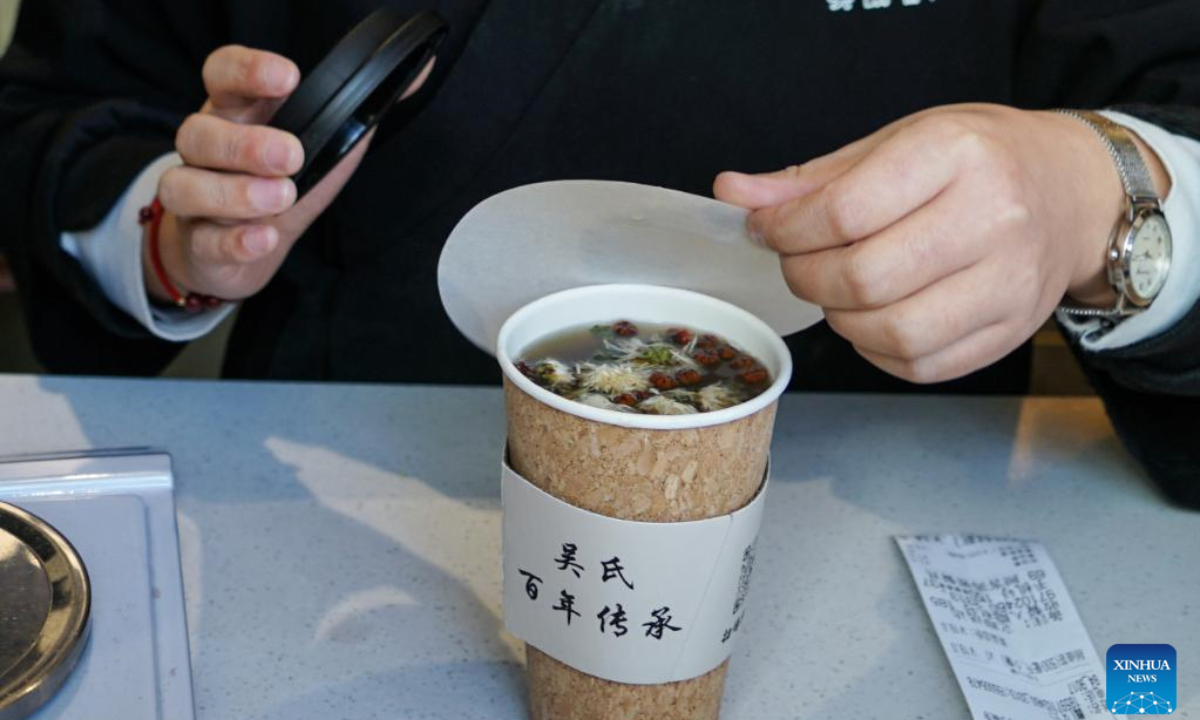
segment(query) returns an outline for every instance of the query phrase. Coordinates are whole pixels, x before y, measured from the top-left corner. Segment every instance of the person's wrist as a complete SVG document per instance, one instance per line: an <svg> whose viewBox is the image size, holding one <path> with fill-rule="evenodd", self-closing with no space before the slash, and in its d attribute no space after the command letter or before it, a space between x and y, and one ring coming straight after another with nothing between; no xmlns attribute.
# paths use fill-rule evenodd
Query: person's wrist
<svg viewBox="0 0 1200 720"><path fill-rule="evenodd" d="M1107 308L1115 304L1117 298L1108 276L1107 256L1111 239L1119 230L1127 211L1128 200L1111 155L1090 127L1070 117L1053 113L1052 118L1075 136L1068 158L1073 158L1072 174L1081 179L1078 207L1081 211L1075 218L1075 236L1078 240L1077 256L1078 264L1071 277L1066 294L1070 304L1085 307ZM1160 198L1165 198L1170 190L1170 177L1158 155L1131 130L1132 136L1149 170Z"/></svg>
<svg viewBox="0 0 1200 720"><path fill-rule="evenodd" d="M1104 145L1091 128L1074 118L1056 113L1046 113L1046 117L1064 132L1059 145L1066 174L1059 179L1071 191L1062 199L1071 205L1065 237L1074 240L1071 256L1074 263L1066 291L1067 300L1073 305L1101 307L1115 303L1115 295L1108 280L1106 258L1108 243L1125 210L1125 193L1112 159Z"/></svg>
<svg viewBox="0 0 1200 720"><path fill-rule="evenodd" d="M164 211L158 230L158 252L164 269L169 280L179 289L187 287L186 283L179 282L184 262L181 252L181 247L177 217L172 213ZM174 305L171 295L154 270L149 225L143 228L142 242L143 276L148 296L156 303L167 305Z"/></svg>

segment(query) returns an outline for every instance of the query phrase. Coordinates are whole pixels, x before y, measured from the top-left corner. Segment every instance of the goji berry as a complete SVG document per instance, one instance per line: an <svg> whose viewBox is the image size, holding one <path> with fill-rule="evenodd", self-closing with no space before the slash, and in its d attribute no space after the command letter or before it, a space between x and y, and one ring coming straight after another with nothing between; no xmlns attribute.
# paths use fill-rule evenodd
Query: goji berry
<svg viewBox="0 0 1200 720"><path fill-rule="evenodd" d="M768 374L766 370L762 368L754 368L740 373L739 377L742 381L748 384L757 384L763 382L768 378Z"/></svg>
<svg viewBox="0 0 1200 720"><path fill-rule="evenodd" d="M693 358L702 365L708 367L715 366L721 362L719 355L715 351L704 349L700 349L694 353Z"/></svg>
<svg viewBox="0 0 1200 720"><path fill-rule="evenodd" d="M667 331L668 337L677 344L682 346L690 343L694 336L692 332L686 329L678 328L672 328Z"/></svg>
<svg viewBox="0 0 1200 720"><path fill-rule="evenodd" d="M754 358L750 356L742 356L730 362L729 367L739 370L750 368L755 364Z"/></svg>
<svg viewBox="0 0 1200 720"><path fill-rule="evenodd" d="M675 380L667 374L659 372L654 372L649 379L650 383L660 391L667 391L675 388L677 384Z"/></svg>

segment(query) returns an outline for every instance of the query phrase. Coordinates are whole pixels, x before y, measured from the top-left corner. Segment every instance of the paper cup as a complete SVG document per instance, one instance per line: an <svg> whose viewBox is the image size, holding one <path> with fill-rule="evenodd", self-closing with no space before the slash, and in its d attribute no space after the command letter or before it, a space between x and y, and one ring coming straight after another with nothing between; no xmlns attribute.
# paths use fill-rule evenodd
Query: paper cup
<svg viewBox="0 0 1200 720"><path fill-rule="evenodd" d="M777 402L791 375L791 358L784 343L767 324L734 305L690 291L647 285L597 285L567 290L540 299L515 312L500 330L496 354L503 370L508 423L509 462L516 472L548 494L591 512L622 519L655 522L679 522L727 515L747 504L758 493L766 468ZM634 414L595 408L562 398L530 381L514 365L526 348L563 330L618 320L686 326L720 335L760 360L775 379L766 392L742 404L716 412L668 416ZM692 720L718 717L728 661L700 677L665 684L643 685L616 683L581 672L527 645L527 674L533 720L562 720L646 718Z"/></svg>

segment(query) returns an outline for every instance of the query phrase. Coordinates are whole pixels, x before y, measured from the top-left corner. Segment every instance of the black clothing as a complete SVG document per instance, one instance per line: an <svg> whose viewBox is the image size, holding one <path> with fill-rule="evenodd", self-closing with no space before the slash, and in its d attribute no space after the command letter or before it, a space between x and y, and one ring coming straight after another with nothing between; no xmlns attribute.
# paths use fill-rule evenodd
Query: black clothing
<svg viewBox="0 0 1200 720"><path fill-rule="evenodd" d="M402 13L432 6L453 26L430 82L388 118L354 178L295 248L273 282L242 308L225 365L227 376L413 382L486 382L498 377L493 361L463 341L443 313L436 290L436 259L451 228L470 207L491 194L525 183L564 178L624 179L706 194L720 169L768 170L823 154L914 111L951 102L988 101L1032 108L1142 102L1133 112L1179 131L1200 136L1200 4L1193 0L923 0L385 0ZM53 371L152 374L174 353L111 305L59 245L59 232L94 227L147 161L172 147L174 127L205 100L199 68L210 51L229 42L273 50L309 69L345 30L381 1L255 1L44 0L24 6L15 47L0 65L0 162L7 184L0 209L9 226L0 242L13 257L39 358ZM1083 358L1114 414L1154 393L1165 406L1184 407L1200 394L1200 310L1193 310L1176 345L1147 344ZM823 323L788 340L796 359L795 388L837 390L913 389L867 364ZM1027 347L984 371L935 389L975 392L1022 392L1028 385ZM1189 468L1160 471L1147 459L1147 466L1180 497L1200 487ZM1118 419L1117 425L1137 455L1140 439ZM430 351L413 352L414 334Z"/></svg>

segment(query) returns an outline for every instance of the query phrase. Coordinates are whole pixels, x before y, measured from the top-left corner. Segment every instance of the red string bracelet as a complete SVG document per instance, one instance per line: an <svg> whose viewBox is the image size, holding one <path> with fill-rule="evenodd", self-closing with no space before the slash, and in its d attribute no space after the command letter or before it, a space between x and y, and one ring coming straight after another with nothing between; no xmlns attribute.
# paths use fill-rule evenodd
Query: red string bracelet
<svg viewBox="0 0 1200 720"><path fill-rule="evenodd" d="M158 281L165 290L173 304L191 313L196 313L206 309L212 309L218 307L224 302L220 299L212 296L189 292L185 295L176 288L169 278L162 261L159 244L159 231L165 210L157 196L149 206L139 209L139 225L148 226L148 243L152 268Z"/></svg>

